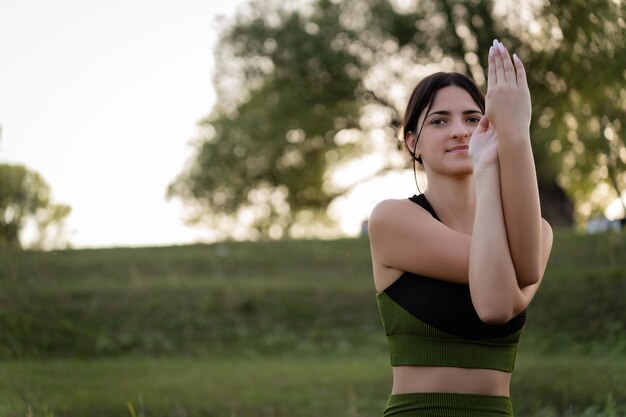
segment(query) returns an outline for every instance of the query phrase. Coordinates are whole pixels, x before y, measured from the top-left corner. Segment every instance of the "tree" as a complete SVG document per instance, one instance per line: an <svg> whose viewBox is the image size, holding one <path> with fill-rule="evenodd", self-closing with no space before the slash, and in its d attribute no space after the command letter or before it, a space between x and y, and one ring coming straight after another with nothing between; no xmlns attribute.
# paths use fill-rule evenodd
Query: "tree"
<svg viewBox="0 0 626 417"><path fill-rule="evenodd" d="M0 164L0 247L21 247L20 234L28 220L35 221L39 234L34 246L45 246L49 238L48 234L51 228L61 227L63 221L70 211L70 206L52 203L50 199L50 187L38 173L30 170L21 165Z"/></svg>
<svg viewBox="0 0 626 417"><path fill-rule="evenodd" d="M572 223L571 197L577 199L584 215L594 209L587 201L598 191L598 184L608 184L617 190L624 188L624 165L626 158L620 122L626 107L626 90L622 88L626 37L623 3L609 0L563 0L520 6L512 2L428 0L405 2L386 0L317 0L304 5L297 2L253 2L224 27L216 53L217 70L215 79L218 101L209 117L202 124L205 134L196 143L196 158L170 187L167 195L179 197L197 209L195 220L212 219L214 224L235 217L248 217L261 235L292 230L295 222L321 215L332 199L346 190L334 186L329 177L338 164L372 151L380 154L383 160L370 175L401 168L405 162L398 155L398 142L393 141L409 90L421 77L436 70L457 71L468 74L485 88L486 51L494 38L502 40L522 58L528 71L535 117L531 128L544 215L554 224ZM593 80L586 73L594 68Z"/></svg>
<svg viewBox="0 0 626 417"><path fill-rule="evenodd" d="M551 152L551 158L547 158L557 176L558 181L578 203L579 214L584 217L602 210L609 199L621 196L626 187L626 144L621 125L626 116L626 89L624 85L626 54L626 5L621 2L602 0L559 0L549 2L544 9L548 11L540 21L548 41L535 56L539 66L547 70L533 73L535 84L546 92L546 99L540 108L536 106L538 127L544 130L543 141L546 150ZM535 50L538 45L531 44Z"/></svg>
<svg viewBox="0 0 626 417"><path fill-rule="evenodd" d="M337 34L333 28L339 17L335 7L327 7L326 11L311 21L295 11L275 11L274 18L280 23L276 25L258 17L243 20L222 36L222 47L217 51L216 60L221 67L215 80L220 103L205 122L205 136L197 145L197 161L169 188L169 195L180 197L199 206L200 219L213 220L213 225L223 224L232 215L249 218L249 224L263 236L280 233L300 217L312 218L323 211L336 194L325 185L324 175L329 164L340 159L346 153L356 151L358 147L352 140L340 144L334 134L339 130L357 127L359 105L353 98L359 83L358 58L344 48L344 44L333 40ZM253 16L263 15L264 11L251 4Z"/></svg>

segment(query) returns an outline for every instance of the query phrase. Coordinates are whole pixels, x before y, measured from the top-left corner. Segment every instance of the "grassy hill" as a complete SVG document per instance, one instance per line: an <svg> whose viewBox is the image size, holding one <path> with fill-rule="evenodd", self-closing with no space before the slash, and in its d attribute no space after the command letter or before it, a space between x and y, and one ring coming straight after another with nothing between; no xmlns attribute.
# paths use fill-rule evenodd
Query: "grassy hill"
<svg viewBox="0 0 626 417"><path fill-rule="evenodd" d="M238 242L162 248L129 248L48 252L0 252L0 375L7 375L0 387L0 415L26 416L29 404L36 415L72 416L85 415L103 416L143 414L147 417L163 415L277 415L293 415L293 406L301 410L295 415L379 415L390 387L386 344L376 306L367 238L330 241ZM626 412L626 234L583 236L562 232L556 234L553 254L541 289L529 309L527 327L521 343L513 390L518 415L540 411L542 416L608 416Z"/></svg>

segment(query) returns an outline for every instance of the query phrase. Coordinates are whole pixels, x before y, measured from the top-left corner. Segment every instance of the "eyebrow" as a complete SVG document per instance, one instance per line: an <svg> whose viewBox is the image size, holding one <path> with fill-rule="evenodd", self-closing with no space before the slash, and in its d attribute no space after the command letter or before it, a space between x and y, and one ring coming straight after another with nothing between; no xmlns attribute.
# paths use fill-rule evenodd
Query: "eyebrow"
<svg viewBox="0 0 626 417"><path fill-rule="evenodd" d="M450 111L442 110L438 111L435 111L428 114L427 117L429 117L433 115L450 115L451 113ZM475 109L477 110L466 110L461 113L464 115L468 115L477 113L482 114L481 110Z"/></svg>

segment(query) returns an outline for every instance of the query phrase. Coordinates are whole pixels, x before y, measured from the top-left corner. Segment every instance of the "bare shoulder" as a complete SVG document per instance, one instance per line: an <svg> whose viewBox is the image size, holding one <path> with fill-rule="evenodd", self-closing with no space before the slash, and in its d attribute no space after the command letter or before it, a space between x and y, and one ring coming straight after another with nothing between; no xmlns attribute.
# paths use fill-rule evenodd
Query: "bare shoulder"
<svg viewBox="0 0 626 417"><path fill-rule="evenodd" d="M375 284L377 292L381 292L390 285L407 269L403 267L402 262L398 262L393 255L394 249L403 244L403 229L407 227L406 222L413 222L415 217L420 218L419 210L424 210L408 199L388 199L380 202L373 209L370 215L368 225L368 232L370 243Z"/></svg>
<svg viewBox="0 0 626 417"><path fill-rule="evenodd" d="M439 222L434 219L424 208L408 199L389 199L382 201L375 206L370 215L368 224L370 240L377 241L377 240L410 238L411 240L420 239L429 233L429 227L424 228L424 223L436 226Z"/></svg>
<svg viewBox="0 0 626 417"><path fill-rule="evenodd" d="M388 199L382 201L375 206L371 213L369 221L369 226L371 232L380 226L388 226L389 224L400 223L403 221L402 215L407 215L410 213L414 215L420 216L420 211L424 212L423 214L428 215L428 213L418 205L407 199Z"/></svg>
<svg viewBox="0 0 626 417"><path fill-rule="evenodd" d="M441 223L422 207L407 198L403 200L385 200L376 205L371 214L369 222L370 241L375 279L379 290L404 271L455 282L467 282L467 276L471 236L456 232Z"/></svg>

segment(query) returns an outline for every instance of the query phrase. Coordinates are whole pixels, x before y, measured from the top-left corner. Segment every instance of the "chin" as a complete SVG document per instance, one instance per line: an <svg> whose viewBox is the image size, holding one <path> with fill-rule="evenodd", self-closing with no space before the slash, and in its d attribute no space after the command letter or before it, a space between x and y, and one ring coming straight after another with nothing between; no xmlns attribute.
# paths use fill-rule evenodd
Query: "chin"
<svg viewBox="0 0 626 417"><path fill-rule="evenodd" d="M433 166L429 167L426 171L430 171L438 173L438 175L448 176L456 178L461 178L473 174L473 166L470 159L466 161L456 161L456 163L437 164L437 166Z"/></svg>
<svg viewBox="0 0 626 417"><path fill-rule="evenodd" d="M460 167L456 167L450 171L451 176L460 177L471 175L473 174L473 167L470 163L468 166Z"/></svg>

